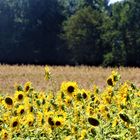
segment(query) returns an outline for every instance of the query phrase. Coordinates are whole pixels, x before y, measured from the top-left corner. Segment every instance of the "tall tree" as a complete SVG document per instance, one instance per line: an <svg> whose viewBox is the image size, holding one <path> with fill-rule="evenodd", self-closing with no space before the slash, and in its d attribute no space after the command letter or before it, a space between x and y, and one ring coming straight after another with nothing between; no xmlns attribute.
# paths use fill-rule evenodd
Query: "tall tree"
<svg viewBox="0 0 140 140"><path fill-rule="evenodd" d="M123 53L125 50L126 64L126 65L135 66L137 65L138 67L140 64L140 55L139 57L140 49L139 39L140 33L139 35L140 29L139 25L140 25L139 19L140 11L140 4L138 0L131 1L129 0L122 1L124 2L114 4L112 8L112 18L114 22L114 26L113 28L117 30L119 33L119 37L121 42L123 43L124 47L123 51L120 51L120 53Z"/></svg>
<svg viewBox="0 0 140 140"><path fill-rule="evenodd" d="M118 65L118 66L122 65L126 65L126 52L124 40L125 34L124 36L126 23L127 20L125 14L126 11L127 13L127 6L124 5L124 3L116 3L111 6L111 12L109 21L106 26L105 28L106 30L104 31L106 31L103 36L104 42L105 47L106 45L106 52L104 56L104 58L103 65L108 66L106 65L111 65L113 66Z"/></svg>
<svg viewBox="0 0 140 140"><path fill-rule="evenodd" d="M131 1L130 0L126 1L126 4L129 5L129 10L126 14L127 18L128 18L127 20L127 24L126 31L127 29L126 35L126 39L125 44L126 42L127 58L127 64L131 66L140 66L140 54L139 56L140 52L140 19L139 21L140 17L140 2L137 0L135 0Z"/></svg>
<svg viewBox="0 0 140 140"><path fill-rule="evenodd" d="M103 49L102 48L102 41L100 37L102 32L102 24L104 19L104 15L96 10L94 10L90 7L86 7L84 8L79 10L64 23L64 37L66 40L70 49L71 50L74 57L74 59L73 61L78 63L81 64L88 64L93 65L91 64L97 65L101 64L102 60Z"/></svg>

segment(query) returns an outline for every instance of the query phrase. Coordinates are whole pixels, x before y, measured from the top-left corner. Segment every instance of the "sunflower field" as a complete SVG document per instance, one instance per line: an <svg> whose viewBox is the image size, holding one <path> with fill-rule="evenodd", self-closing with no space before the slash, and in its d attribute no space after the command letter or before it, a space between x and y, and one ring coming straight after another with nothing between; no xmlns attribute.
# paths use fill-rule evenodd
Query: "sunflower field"
<svg viewBox="0 0 140 140"><path fill-rule="evenodd" d="M57 92L49 91L38 91L33 87L31 82L28 82L23 85L16 85L15 90L13 95L0 95L0 139L3 140L110 140L131 140L140 138L140 89L132 83L128 81L122 83L120 74L116 71L112 71L111 75L110 75L106 81L106 86L102 90L96 85L94 85L92 90L84 89L78 86L77 82L71 81L65 81L61 84L60 88ZM49 81L52 77L48 67L45 67L45 79Z"/></svg>

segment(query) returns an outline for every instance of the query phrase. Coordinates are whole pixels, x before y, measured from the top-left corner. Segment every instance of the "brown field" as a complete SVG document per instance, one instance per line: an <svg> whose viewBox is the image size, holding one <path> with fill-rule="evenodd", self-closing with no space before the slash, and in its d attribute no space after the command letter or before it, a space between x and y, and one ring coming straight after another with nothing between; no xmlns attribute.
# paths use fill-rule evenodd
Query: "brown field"
<svg viewBox="0 0 140 140"><path fill-rule="evenodd" d="M134 83L139 87L140 87L140 68L122 68L124 67L118 68L109 68L95 67L79 66L75 67L65 66L66 67L58 66L54 66L50 67L52 78L51 80L47 81L44 80L44 67L42 66L19 66L15 65L15 66L4 65L0 65L0 93L8 94L12 94L14 91L14 84L16 83L24 85L25 82L30 81L31 81L34 88L39 91L42 90L50 90L57 91L61 85L62 81L76 81L80 87L87 89L91 89L93 86L95 84L102 88L106 85L106 79L113 69L117 69L120 73L122 78L122 82L129 80L130 81Z"/></svg>

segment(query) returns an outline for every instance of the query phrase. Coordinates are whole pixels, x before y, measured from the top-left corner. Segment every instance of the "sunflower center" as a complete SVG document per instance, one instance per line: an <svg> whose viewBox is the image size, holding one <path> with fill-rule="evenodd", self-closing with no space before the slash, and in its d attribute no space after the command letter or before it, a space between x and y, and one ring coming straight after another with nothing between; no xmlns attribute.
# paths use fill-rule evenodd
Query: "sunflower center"
<svg viewBox="0 0 140 140"><path fill-rule="evenodd" d="M119 114L120 118L124 121L129 123L130 122L129 117L125 114Z"/></svg>
<svg viewBox="0 0 140 140"><path fill-rule="evenodd" d="M93 118L89 117L91 118L88 118L88 122L92 125L94 126L98 126L99 125L99 121L97 119Z"/></svg>
<svg viewBox="0 0 140 140"><path fill-rule="evenodd" d="M7 138L8 137L8 133L5 132L4 134L4 138Z"/></svg>
<svg viewBox="0 0 140 140"><path fill-rule="evenodd" d="M111 78L110 77L107 81L108 85L113 86L113 82Z"/></svg>
<svg viewBox="0 0 140 140"><path fill-rule="evenodd" d="M74 92L74 87L73 86L69 86L67 90L68 90L69 94L70 93Z"/></svg>
<svg viewBox="0 0 140 140"><path fill-rule="evenodd" d="M33 112L33 106L30 107L30 112Z"/></svg>
<svg viewBox="0 0 140 140"><path fill-rule="evenodd" d="M31 87L27 86L26 86L25 90L26 92L30 90L28 89Z"/></svg>
<svg viewBox="0 0 140 140"><path fill-rule="evenodd" d="M18 122L16 121L14 122L13 123L13 127L16 127L18 124Z"/></svg>
<svg viewBox="0 0 140 140"><path fill-rule="evenodd" d="M87 98L87 94L85 93L83 93L83 98L86 99Z"/></svg>
<svg viewBox="0 0 140 140"><path fill-rule="evenodd" d="M56 126L60 126L61 124L61 122L60 121L56 121Z"/></svg>
<svg viewBox="0 0 140 140"><path fill-rule="evenodd" d="M42 103L44 106L45 102L46 104L45 99L43 99Z"/></svg>
<svg viewBox="0 0 140 140"><path fill-rule="evenodd" d="M21 109L20 114L23 114L25 112L24 109Z"/></svg>
<svg viewBox="0 0 140 140"><path fill-rule="evenodd" d="M22 100L23 99L23 95L21 94L19 94L18 97L19 100Z"/></svg>
<svg viewBox="0 0 140 140"><path fill-rule="evenodd" d="M11 105L13 104L13 100L10 98L8 96L5 100L6 104Z"/></svg>
<svg viewBox="0 0 140 140"><path fill-rule="evenodd" d="M31 122L30 120L28 123L29 126L32 126L33 124L32 120Z"/></svg>

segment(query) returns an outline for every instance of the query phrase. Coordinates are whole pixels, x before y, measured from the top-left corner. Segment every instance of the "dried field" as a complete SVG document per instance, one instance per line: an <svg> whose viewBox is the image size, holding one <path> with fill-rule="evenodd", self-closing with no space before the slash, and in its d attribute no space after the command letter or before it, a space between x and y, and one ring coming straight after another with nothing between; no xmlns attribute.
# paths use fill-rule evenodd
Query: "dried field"
<svg viewBox="0 0 140 140"><path fill-rule="evenodd" d="M66 67L58 66L54 66L50 67L51 72L52 76L52 80L48 81L44 81L44 67L42 66L32 66L34 65L28 66L19 66L15 65L15 66L4 65L0 65L0 92L1 92L5 94L12 94L14 91L14 83L23 84L28 81L31 81L36 90L52 90L57 91L61 85L62 81L76 81L80 87L87 89L92 89L93 85L96 84L101 88L105 87L106 79L113 69L117 69L115 68L109 68L95 67L79 66L75 67L65 66ZM131 81L137 85L139 88L140 86L140 68L125 68L121 67L123 68L118 68L118 70L122 77L122 81L126 81L127 80Z"/></svg>

